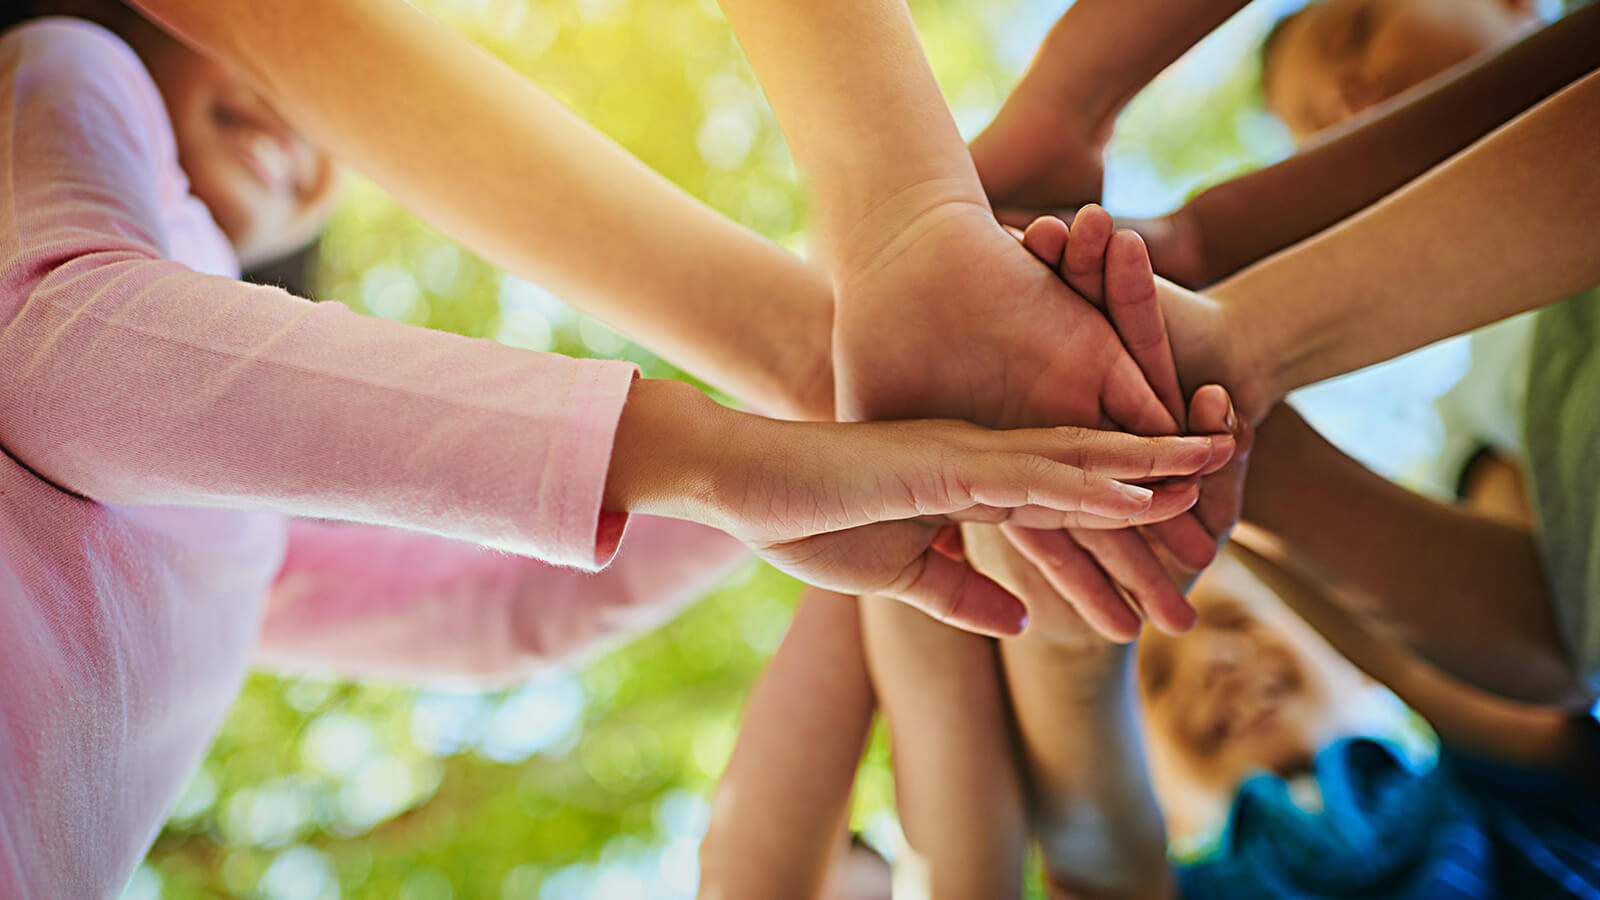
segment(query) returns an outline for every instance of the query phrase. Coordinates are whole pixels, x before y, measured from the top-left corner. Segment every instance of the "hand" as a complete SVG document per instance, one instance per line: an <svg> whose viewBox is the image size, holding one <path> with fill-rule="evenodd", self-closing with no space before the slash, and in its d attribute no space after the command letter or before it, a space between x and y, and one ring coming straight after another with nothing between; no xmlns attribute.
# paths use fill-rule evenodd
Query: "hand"
<svg viewBox="0 0 1600 900"><path fill-rule="evenodd" d="M1198 227L1186 206L1164 216L1148 218L1113 217L1114 228L1132 230L1144 240L1156 275L1193 290L1203 286L1211 279L1207 272L1204 243ZM1053 216L1073 225L1082 207L1050 208L1015 206L996 208L996 218L1005 225L1023 229L1040 217Z"/></svg>
<svg viewBox="0 0 1600 900"><path fill-rule="evenodd" d="M1005 233L981 203L952 202L932 207L843 267L838 280L833 344L840 417L850 419L946 416L998 427L1065 424L1121 427L1136 433L1171 433L1177 424L1103 315Z"/></svg>
<svg viewBox="0 0 1600 900"><path fill-rule="evenodd" d="M1216 555L1216 533L1195 515L1185 515L1148 528L1152 543L1132 531L1025 535L1034 555L1048 560L1058 588L1098 632L1113 640L1129 640L1137 634L1143 617L1172 633L1191 625L1193 613L1170 576L1170 571L1197 573ZM1037 219L1024 234L1024 246L1058 271L1078 292L1104 307L1153 385L1169 401L1179 392L1164 321L1157 300L1159 292L1140 238L1130 232L1113 232L1109 215L1092 205L1081 210L1070 230L1059 219ZM1213 303L1175 288L1174 301L1183 304L1185 328L1211 334ZM1197 392L1195 400L1210 422L1232 414L1227 392L1212 385ZM1231 432L1232 421L1215 427Z"/></svg>
<svg viewBox="0 0 1600 900"><path fill-rule="evenodd" d="M1199 500L1192 511L1193 517L1219 549L1226 542L1242 511L1248 459L1254 443L1254 428L1234 411L1226 393L1213 384L1196 392L1189 411L1190 427L1198 431L1233 434L1237 450L1225 465L1202 479ZM1059 566L1059 555L1054 545L1055 533L1003 525L1002 530L1021 554L1035 565L1048 583L1065 595L1072 590L1073 573ZM1203 569L1189 566L1166 553L1163 560L1175 589L1186 592Z"/></svg>
<svg viewBox="0 0 1600 900"><path fill-rule="evenodd" d="M1020 631L1026 614L1015 598L962 563L932 549L935 536L948 517L1000 521L1012 518L1041 527L1118 527L1165 518L1187 509L1194 497L1155 492L1115 480L1162 478L1196 473L1232 453L1232 439L1152 438L1074 428L1032 429L996 432L958 421L905 421L856 425L780 422L726 410L684 384L643 380L635 384L617 431L604 508L667 515L714 525L747 543L775 566L815 585L852 594L886 594L962 627L996 634Z"/></svg>
<svg viewBox="0 0 1600 900"><path fill-rule="evenodd" d="M1095 133L1071 119L1066 104L1035 100L1024 90L1013 93L991 123L971 143L969 149L987 195L995 206L1012 206L1038 209L1067 208L1101 200L1104 166L1104 152L1109 133Z"/></svg>

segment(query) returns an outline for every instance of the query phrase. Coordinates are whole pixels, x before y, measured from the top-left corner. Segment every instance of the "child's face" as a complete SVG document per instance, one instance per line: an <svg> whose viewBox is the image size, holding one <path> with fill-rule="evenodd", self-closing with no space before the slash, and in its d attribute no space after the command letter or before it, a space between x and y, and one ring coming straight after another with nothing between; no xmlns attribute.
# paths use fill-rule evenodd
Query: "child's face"
<svg viewBox="0 0 1600 900"><path fill-rule="evenodd" d="M339 175L329 156L297 134L242 77L193 51L151 26L138 32L131 41L163 95L175 133L180 165L189 178L192 193L205 204L236 250L246 269L281 258L303 247L323 228L331 210Z"/></svg>
<svg viewBox="0 0 1600 900"><path fill-rule="evenodd" d="M1139 674L1152 762L1168 784L1178 780L1206 796L1225 798L1250 771L1265 770L1285 775L1305 770L1340 720L1335 709L1341 670L1350 666L1286 609L1276 595L1243 565L1225 554L1189 595L1198 612L1198 623L1190 633L1176 639L1152 632L1140 640Z"/></svg>
<svg viewBox="0 0 1600 900"><path fill-rule="evenodd" d="M1470 57L1510 41L1538 23L1530 0L1326 0L1311 5L1286 23L1267 60L1266 89L1269 109L1287 124L1298 140L1334 125Z"/></svg>

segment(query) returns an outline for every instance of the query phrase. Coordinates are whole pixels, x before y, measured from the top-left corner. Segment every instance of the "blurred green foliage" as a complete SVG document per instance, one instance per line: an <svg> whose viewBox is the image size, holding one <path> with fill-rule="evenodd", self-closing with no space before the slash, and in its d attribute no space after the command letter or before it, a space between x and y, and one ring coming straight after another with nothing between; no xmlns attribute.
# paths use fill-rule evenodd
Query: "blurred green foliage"
<svg viewBox="0 0 1600 900"><path fill-rule="evenodd" d="M128 892L128 897L419 900L673 897L693 895L696 848L710 791L731 748L744 694L783 634L799 585L755 564L665 629L567 674L554 673L512 690L474 694L255 674ZM418 4L540 84L653 167L721 212L791 248L802 249L806 206L782 136L714 0L427 0ZM352 177L339 212L323 239L316 294L362 312L540 350L633 359L655 378L683 374L537 287L501 273L411 216L370 183ZM1113 150L1111 184L1144 205L1170 204L1203 180L1283 150L1255 107L1250 44L1266 23L1257 14L1202 69L1168 79L1129 110ZM968 0L914 0L912 6L937 75L963 128L970 132L994 112L1058 5ZM854 823L882 839L893 797L882 735L868 751L855 801ZM506 189L538 193L536 182Z"/></svg>

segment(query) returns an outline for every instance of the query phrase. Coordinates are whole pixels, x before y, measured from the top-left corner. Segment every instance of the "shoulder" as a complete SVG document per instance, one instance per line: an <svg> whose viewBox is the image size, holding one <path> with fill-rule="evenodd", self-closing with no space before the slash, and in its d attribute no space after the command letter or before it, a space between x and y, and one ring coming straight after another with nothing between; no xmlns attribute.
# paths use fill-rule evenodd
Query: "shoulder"
<svg viewBox="0 0 1600 900"><path fill-rule="evenodd" d="M127 119L155 117L164 122L165 110L159 90L133 49L113 32L86 20L64 17L44 17L8 30L0 39L0 70L10 76L12 103L20 105L44 102L51 108L79 117L94 107Z"/></svg>

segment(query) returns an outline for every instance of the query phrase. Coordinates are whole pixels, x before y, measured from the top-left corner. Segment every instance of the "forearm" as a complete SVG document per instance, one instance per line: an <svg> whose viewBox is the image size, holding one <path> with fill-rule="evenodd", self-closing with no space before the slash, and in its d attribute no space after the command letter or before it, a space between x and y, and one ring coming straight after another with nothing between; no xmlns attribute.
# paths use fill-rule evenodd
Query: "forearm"
<svg viewBox="0 0 1600 900"><path fill-rule="evenodd" d="M1286 407L1279 407L1261 428L1246 497L1245 519L1284 542L1298 561L1347 595L1386 630L1430 662L1476 686L1517 699L1560 703L1576 689L1576 678L1556 629L1532 535L1413 494L1386 481L1332 447Z"/></svg>
<svg viewBox="0 0 1600 900"><path fill-rule="evenodd" d="M762 84L816 200L819 232L835 270L879 251L900 230L894 226L948 201L988 205L970 158L921 49L911 16L902 0L722 0L723 7Z"/></svg>
<svg viewBox="0 0 1600 900"><path fill-rule="evenodd" d="M1218 185L1194 197L1178 213L1199 237L1201 283L1213 282L1336 223L1388 194L1536 103L1600 66L1600 4L1594 4L1496 53L1464 65L1396 97L1284 161Z"/></svg>
<svg viewBox="0 0 1600 900"><path fill-rule="evenodd" d="M504 684L558 665L574 665L668 620L749 559L749 550L727 535L685 522L641 516L630 523L626 545L605 571L590 573L416 531L299 518L290 522L288 550L271 591L256 648L256 662L270 667L332 671L347 676L413 680L443 677Z"/></svg>
<svg viewBox="0 0 1600 900"><path fill-rule="evenodd" d="M1239 325L1237 349L1250 359L1269 397L1394 356L1426 344L1559 299L1600 282L1600 258L1593 223L1600 219L1600 179L1593 177L1593 149L1600 140L1600 73L1592 73L1372 208L1235 276L1210 291Z"/></svg>
<svg viewBox="0 0 1600 900"><path fill-rule="evenodd" d="M993 526L967 526L963 531L965 552L978 569L1027 601L1033 615L1027 632L1000 643L1004 674L1026 771L1034 831L1043 851L1047 871L1057 887L1099 898L1165 897L1170 887L1163 820L1153 798L1141 746L1136 694L1130 675L1132 646L1113 645L1093 633L1031 563L1027 562Z"/></svg>
<svg viewBox="0 0 1600 900"><path fill-rule="evenodd" d="M1027 837L1021 777L1017 770L994 643L989 639L961 632L906 607L878 598L864 598L861 607L863 638L874 688L889 722L895 774L896 800L904 834L915 856L905 864L926 874L929 896L938 900L1020 898Z"/></svg>
<svg viewBox="0 0 1600 900"><path fill-rule="evenodd" d="M1033 822L1050 878L1058 888L1096 898L1167 898L1173 889L1161 812L1156 805L1143 755L1136 694L1130 671L1133 658L1132 645L1110 647L1086 659L1028 634L1002 643L1002 657L1032 795Z"/></svg>
<svg viewBox="0 0 1600 900"><path fill-rule="evenodd" d="M1347 660L1388 688L1430 724L1445 743L1478 757L1518 767L1561 772L1593 787L1592 758L1582 752L1591 736L1588 729L1577 727L1575 716L1587 717L1584 713L1515 703L1474 688L1440 671L1381 633L1367 620L1339 602L1319 580L1308 575L1282 543L1248 526L1236 532L1233 553Z"/></svg>
<svg viewBox="0 0 1600 900"><path fill-rule="evenodd" d="M831 375L828 353L832 300L826 278L811 266L697 203L503 64L409 5L393 0L293 0L268 5L232 0L143 0L137 5L205 49L249 72L290 119L316 141L385 187L407 206L506 269L538 282L666 358L758 408L780 415L830 417Z"/></svg>
<svg viewBox="0 0 1600 900"><path fill-rule="evenodd" d="M1080 0L1071 5L1047 35L1013 94L1029 101L1035 108L1073 117L1084 136L1108 137L1117 114L1149 81L1246 4L1241 0L1201 0L1175 8L1158 0Z"/></svg>
<svg viewBox="0 0 1600 900"><path fill-rule="evenodd" d="M713 799L711 824L701 848L701 895L702 899L758 897L807 899L816 897L824 885L837 840L845 824L850 791L872 719L874 700L862 653L856 599L812 589L802 599L782 646L751 694L739 739Z"/></svg>

